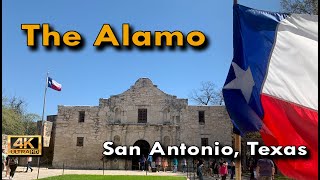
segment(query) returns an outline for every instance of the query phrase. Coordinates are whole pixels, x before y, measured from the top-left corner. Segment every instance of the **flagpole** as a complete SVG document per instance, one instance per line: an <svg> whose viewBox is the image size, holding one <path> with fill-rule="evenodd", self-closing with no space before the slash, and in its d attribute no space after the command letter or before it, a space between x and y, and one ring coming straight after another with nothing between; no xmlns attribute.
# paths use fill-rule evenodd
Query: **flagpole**
<svg viewBox="0 0 320 180"><path fill-rule="evenodd" d="M240 155L240 159L239 157L237 161L236 159L235 166L236 173L235 171L236 179L236 180L240 180L242 179L241 174L241 168L242 170L241 163L241 157ZM235 144L234 143L235 148L235 150L236 152L237 150L241 156L241 137L239 134L235 134L234 132ZM233 0L233 5L239 4L237 0Z"/></svg>
<svg viewBox="0 0 320 180"><path fill-rule="evenodd" d="M42 113L41 125L41 129L40 131L42 142L43 140L43 134L44 118L45 107L46 101L46 95L48 84L48 76L49 72L47 72L46 78L46 82L44 94L43 108ZM41 158L39 155L38 160L37 167L38 165L37 179L39 178L40 162L40 158Z"/></svg>
<svg viewBox="0 0 320 180"><path fill-rule="evenodd" d="M236 170L235 174L236 180L241 180L241 175L242 177L241 171L242 167L241 166L241 158L242 160L241 155L241 136L237 134L234 133L234 139L235 137L234 143L235 141L234 147L235 145L235 151L239 152L240 156L237 160L236 158L235 165L235 172Z"/></svg>

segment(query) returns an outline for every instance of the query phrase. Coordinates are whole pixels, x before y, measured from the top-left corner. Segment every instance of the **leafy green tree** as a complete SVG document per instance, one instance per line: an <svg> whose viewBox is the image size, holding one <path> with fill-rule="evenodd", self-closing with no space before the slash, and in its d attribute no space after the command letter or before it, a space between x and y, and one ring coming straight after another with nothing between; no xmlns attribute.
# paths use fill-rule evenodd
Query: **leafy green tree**
<svg viewBox="0 0 320 180"><path fill-rule="evenodd" d="M318 15L318 0L281 0L281 6L284 11L288 13L309 14L313 14Z"/></svg>
<svg viewBox="0 0 320 180"><path fill-rule="evenodd" d="M29 113L25 115L24 116L23 124L25 128L24 130L24 134L29 135L33 135L38 134L37 125L37 121L41 120L40 119L40 116L36 114L30 113Z"/></svg>
<svg viewBox="0 0 320 180"><path fill-rule="evenodd" d="M24 128L21 115L18 114L13 110L7 107L2 106L2 133L5 134L11 135L20 134L23 132L24 132Z"/></svg>
<svg viewBox="0 0 320 180"><path fill-rule="evenodd" d="M3 134L14 135L30 135L37 134L37 121L40 120L40 116L36 114L29 113L25 112L26 102L20 98L14 97L9 98L3 95L2 96L2 132Z"/></svg>

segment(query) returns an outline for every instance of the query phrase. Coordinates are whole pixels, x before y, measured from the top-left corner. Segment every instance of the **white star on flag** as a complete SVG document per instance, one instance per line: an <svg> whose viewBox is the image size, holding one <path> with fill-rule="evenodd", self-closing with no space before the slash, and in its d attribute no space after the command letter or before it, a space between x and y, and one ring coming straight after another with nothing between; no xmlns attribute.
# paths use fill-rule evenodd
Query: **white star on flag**
<svg viewBox="0 0 320 180"><path fill-rule="evenodd" d="M232 62L232 64L236 78L231 81L227 84L225 85L223 89L240 89L247 103L249 102L253 88L254 84L255 85L252 74L249 66L247 70L245 70L241 69L236 63Z"/></svg>

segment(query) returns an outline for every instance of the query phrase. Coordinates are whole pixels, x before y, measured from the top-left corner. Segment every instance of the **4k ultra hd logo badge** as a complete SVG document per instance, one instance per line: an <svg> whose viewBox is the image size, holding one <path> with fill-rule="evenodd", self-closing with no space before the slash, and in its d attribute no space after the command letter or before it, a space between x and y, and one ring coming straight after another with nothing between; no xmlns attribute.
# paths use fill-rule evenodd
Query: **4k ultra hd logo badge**
<svg viewBox="0 0 320 180"><path fill-rule="evenodd" d="M8 155L26 155L37 156L42 155L42 139L40 135L9 135L8 138Z"/></svg>

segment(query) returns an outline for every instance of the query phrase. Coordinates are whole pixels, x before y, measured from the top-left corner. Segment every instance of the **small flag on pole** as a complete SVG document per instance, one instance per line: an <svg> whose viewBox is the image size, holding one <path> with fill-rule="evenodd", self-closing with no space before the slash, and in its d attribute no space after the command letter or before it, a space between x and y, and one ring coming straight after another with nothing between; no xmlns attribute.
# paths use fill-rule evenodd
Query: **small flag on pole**
<svg viewBox="0 0 320 180"><path fill-rule="evenodd" d="M57 91L61 91L62 87L63 86L51 78L49 76L48 78L48 87L49 87Z"/></svg>

